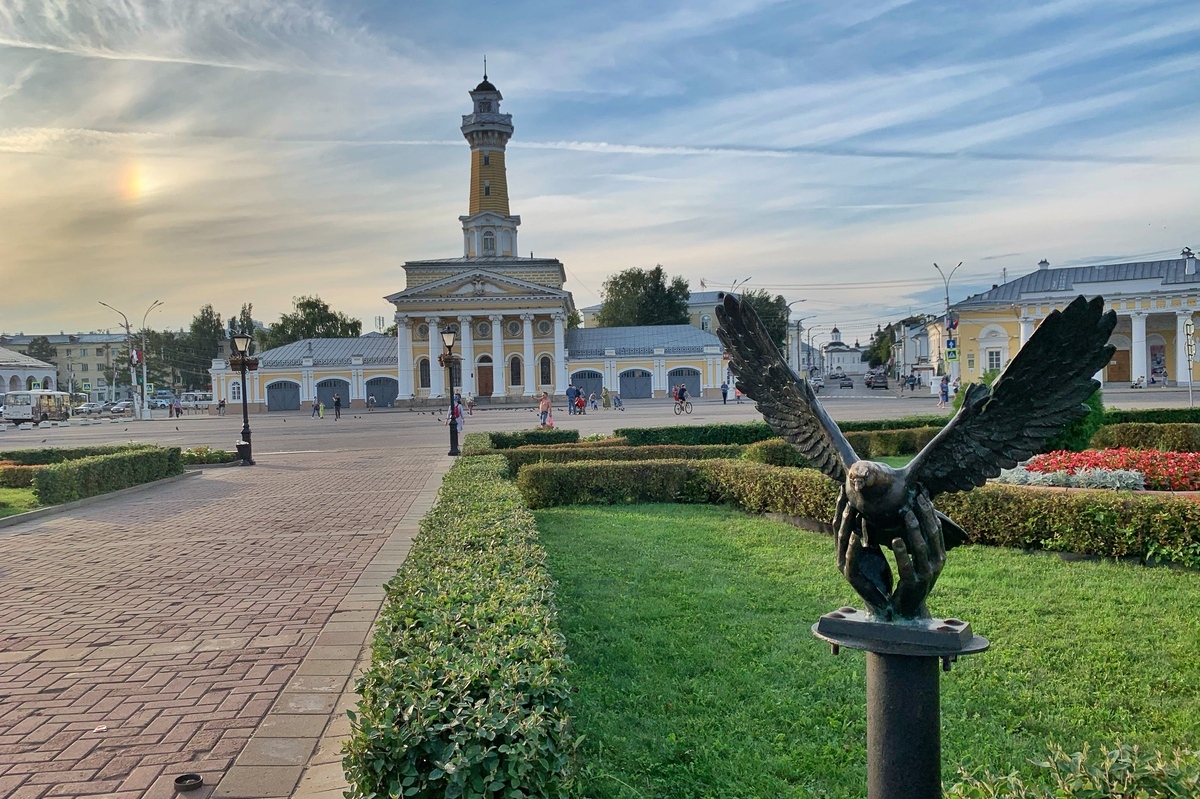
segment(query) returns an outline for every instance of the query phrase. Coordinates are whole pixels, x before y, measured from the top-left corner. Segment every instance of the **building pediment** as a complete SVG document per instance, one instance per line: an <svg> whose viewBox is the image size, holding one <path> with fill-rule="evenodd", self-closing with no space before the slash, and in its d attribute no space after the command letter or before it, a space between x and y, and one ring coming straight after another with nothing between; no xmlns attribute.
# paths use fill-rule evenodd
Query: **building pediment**
<svg viewBox="0 0 1200 799"><path fill-rule="evenodd" d="M473 300L492 301L519 298L523 300L540 299L564 300L570 296L568 292L484 269L475 269L398 292L385 298L390 303Z"/></svg>

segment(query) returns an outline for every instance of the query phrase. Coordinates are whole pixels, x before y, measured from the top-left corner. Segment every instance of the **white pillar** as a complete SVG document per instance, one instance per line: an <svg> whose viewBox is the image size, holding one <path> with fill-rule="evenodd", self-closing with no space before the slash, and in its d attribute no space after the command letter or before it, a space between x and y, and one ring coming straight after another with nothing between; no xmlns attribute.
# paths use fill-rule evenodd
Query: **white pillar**
<svg viewBox="0 0 1200 799"><path fill-rule="evenodd" d="M553 315L554 325L554 357L555 361L554 378L554 395L564 394L568 379L567 374L565 339L565 315L557 312Z"/></svg>
<svg viewBox="0 0 1200 799"><path fill-rule="evenodd" d="M534 364L534 348L532 323L535 316L531 313L525 313L520 316L523 326L524 392L524 396L529 397L534 395L536 386Z"/></svg>
<svg viewBox="0 0 1200 799"><path fill-rule="evenodd" d="M1192 310L1177 312L1176 317L1177 321L1176 332L1176 363L1172 377L1177 385L1184 385L1190 379L1190 360L1187 353L1186 326L1188 321L1192 319Z"/></svg>
<svg viewBox="0 0 1200 799"><path fill-rule="evenodd" d="M411 333L411 320L407 315L396 313L395 318L397 329L397 361L398 399L407 400L414 396L413 365L414 361L413 344Z"/></svg>
<svg viewBox="0 0 1200 799"><path fill-rule="evenodd" d="M507 395L507 364L505 363L503 343L503 315L489 315L489 320L492 326L493 389L493 397L503 397Z"/></svg>
<svg viewBox="0 0 1200 799"><path fill-rule="evenodd" d="M1019 321L1019 337L1020 345L1022 348L1031 336L1034 330L1034 319L1027 316L1022 316Z"/></svg>
<svg viewBox="0 0 1200 799"><path fill-rule="evenodd" d="M429 397L441 397L445 394L444 367L440 366L438 362L442 347L439 327L440 317L433 316L425 318L429 328L430 393Z"/></svg>
<svg viewBox="0 0 1200 799"><path fill-rule="evenodd" d="M1146 320L1147 314L1142 311L1134 311L1131 318L1132 324L1131 362L1132 373L1130 378L1135 383L1140 377L1145 379L1144 383L1148 383L1150 376L1147 371L1147 361Z"/></svg>
<svg viewBox="0 0 1200 799"><path fill-rule="evenodd" d="M472 323L473 317L466 315L457 317L460 327L462 345L461 349L462 359L462 391L464 396L469 393L474 396L476 389L475 372L475 360Z"/></svg>

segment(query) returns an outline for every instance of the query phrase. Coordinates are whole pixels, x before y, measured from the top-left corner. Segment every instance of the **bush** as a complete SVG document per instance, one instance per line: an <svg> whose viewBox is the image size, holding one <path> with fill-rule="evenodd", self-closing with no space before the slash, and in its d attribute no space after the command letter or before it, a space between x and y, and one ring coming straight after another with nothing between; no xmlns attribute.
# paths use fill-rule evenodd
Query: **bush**
<svg viewBox="0 0 1200 799"><path fill-rule="evenodd" d="M0 462L0 487L15 488L24 488L32 485L35 472L42 467L38 465L21 465L8 462Z"/></svg>
<svg viewBox="0 0 1200 799"><path fill-rule="evenodd" d="M34 493L40 505L59 504L106 493L183 473L179 447L163 448L152 446L135 448L126 448L112 454L98 455L50 464L37 470L34 479Z"/></svg>
<svg viewBox="0 0 1200 799"><path fill-rule="evenodd" d="M1104 424L1139 423L1188 423L1192 424L1200 423L1200 406L1189 408L1168 408L1123 410L1111 409L1106 411Z"/></svg>
<svg viewBox="0 0 1200 799"><path fill-rule="evenodd" d="M807 461L793 445L780 438L777 438L754 443L746 447L742 455L743 460L775 466L788 467L805 467L809 465Z"/></svg>
<svg viewBox="0 0 1200 799"><path fill-rule="evenodd" d="M99 455L105 455L143 448L151 445L135 444L63 448L24 449L0 452L0 461L8 461L22 465L45 465Z"/></svg>
<svg viewBox="0 0 1200 799"><path fill-rule="evenodd" d="M237 454L223 450L213 449L203 445L181 451L181 462L185 465L228 463L238 459Z"/></svg>
<svg viewBox="0 0 1200 799"><path fill-rule="evenodd" d="M838 485L815 469L787 469L743 461L717 460L705 463L705 470L709 479L709 493L712 501L730 504L750 513L779 513L792 516L799 516L827 522L833 517Z"/></svg>
<svg viewBox="0 0 1200 799"><path fill-rule="evenodd" d="M471 432L465 434L462 441L461 450L461 455L466 456L494 454L495 451L492 445L491 434L487 432Z"/></svg>
<svg viewBox="0 0 1200 799"><path fill-rule="evenodd" d="M1200 424L1180 423L1119 423L1102 426L1092 437L1090 447L1095 449L1142 448L1179 452L1200 452Z"/></svg>
<svg viewBox="0 0 1200 799"><path fill-rule="evenodd" d="M1072 473L1064 471L1046 472L1030 471L1023 466L1018 466L1012 469L1003 470L993 481L1000 484L1045 487L1065 487L1133 491L1145 489L1145 478L1143 474L1134 470L1112 469L1082 469Z"/></svg>
<svg viewBox="0 0 1200 799"><path fill-rule="evenodd" d="M1082 752L1069 755L1059 747L1052 747L1047 761L1033 763L1045 774L1038 775L1040 783L1027 785L1018 774L998 776L987 773L978 775L960 770L960 780L946 792L947 799L1171 799L1200 796L1200 753L1176 750L1169 758L1158 752L1143 755L1137 747L1118 744L1116 748L1093 757L1085 745Z"/></svg>
<svg viewBox="0 0 1200 799"><path fill-rule="evenodd" d="M578 445L551 445L542 447L522 447L498 452L508 461L508 474L515 477L522 466L538 463L568 463L587 460L631 461L640 460L663 460L668 459L691 460L738 457L743 451L740 445L719 445L697 446L667 445L639 447L601 445L594 446Z"/></svg>
<svg viewBox="0 0 1200 799"><path fill-rule="evenodd" d="M912 455L917 453L941 431L941 427L920 427L922 428L864 431L852 431L845 434L848 441L860 458L877 458L887 456Z"/></svg>
<svg viewBox="0 0 1200 799"><path fill-rule="evenodd" d="M489 433L492 449L508 449L530 445L543 445L561 443L574 443L579 441L579 431L575 429L552 428L513 432L493 432Z"/></svg>
<svg viewBox="0 0 1200 799"><path fill-rule="evenodd" d="M614 435L625 438L630 445L637 446L674 444L680 445L749 444L778 437L766 423L760 422L673 426L652 428L622 428L614 431Z"/></svg>
<svg viewBox="0 0 1200 799"><path fill-rule="evenodd" d="M361 697L342 761L351 789L347 797L504 797L557 796L569 787L573 738L569 714L571 689L566 680L565 642L557 627L553 582L544 568L544 552L537 543L535 521L512 484L502 479L504 463L500 457L459 459L446 476L435 506L425 517L405 563L389 583L373 641L371 665L355 686Z"/></svg>
<svg viewBox="0 0 1200 799"><path fill-rule="evenodd" d="M1085 402L1089 409L1086 415L1072 422L1056 437L1052 439L1043 446L1042 452L1049 452L1058 450L1081 451L1087 448L1093 436L1105 423L1106 416L1100 391L1096 390Z"/></svg>
<svg viewBox="0 0 1200 799"><path fill-rule="evenodd" d="M523 466L518 473L516 484L527 504L533 509L574 504L618 504L642 502L672 502L695 503L708 501L708 481L705 467L712 461L678 460L651 461L578 461L567 463L542 463Z"/></svg>

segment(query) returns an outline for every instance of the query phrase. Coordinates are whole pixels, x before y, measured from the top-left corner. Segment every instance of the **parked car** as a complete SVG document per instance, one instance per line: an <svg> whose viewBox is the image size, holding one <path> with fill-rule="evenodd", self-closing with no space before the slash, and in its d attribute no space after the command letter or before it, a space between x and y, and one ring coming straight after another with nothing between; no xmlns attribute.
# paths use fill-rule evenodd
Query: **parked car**
<svg viewBox="0 0 1200 799"><path fill-rule="evenodd" d="M171 403L168 399L152 398L147 401L148 407L152 409L164 409L170 407Z"/></svg>
<svg viewBox="0 0 1200 799"><path fill-rule="evenodd" d="M882 374L877 374L869 385L873 389L886 389L889 387L886 375Z"/></svg>
<svg viewBox="0 0 1200 799"><path fill-rule="evenodd" d="M99 402L85 402L75 408L74 415L84 415L99 414L104 408L103 404Z"/></svg>
<svg viewBox="0 0 1200 799"><path fill-rule="evenodd" d="M840 379L839 384L839 388L853 388L854 384L852 377L847 374Z"/></svg>
<svg viewBox="0 0 1200 799"><path fill-rule="evenodd" d="M113 404L110 410L113 415L130 413L134 412L135 404L132 400L123 400Z"/></svg>

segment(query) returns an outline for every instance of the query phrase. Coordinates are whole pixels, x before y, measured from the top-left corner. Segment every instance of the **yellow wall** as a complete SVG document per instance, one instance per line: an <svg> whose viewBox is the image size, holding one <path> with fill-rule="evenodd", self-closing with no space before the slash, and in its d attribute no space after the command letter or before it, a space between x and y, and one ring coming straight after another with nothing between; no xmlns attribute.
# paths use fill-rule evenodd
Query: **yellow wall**
<svg viewBox="0 0 1200 799"><path fill-rule="evenodd" d="M473 215L483 211L493 211L508 216L510 212L503 151L475 149L471 153L471 178L469 204L469 214ZM484 196L484 181L490 183L490 196ZM485 151L488 155L489 164L485 166L482 161Z"/></svg>

